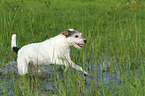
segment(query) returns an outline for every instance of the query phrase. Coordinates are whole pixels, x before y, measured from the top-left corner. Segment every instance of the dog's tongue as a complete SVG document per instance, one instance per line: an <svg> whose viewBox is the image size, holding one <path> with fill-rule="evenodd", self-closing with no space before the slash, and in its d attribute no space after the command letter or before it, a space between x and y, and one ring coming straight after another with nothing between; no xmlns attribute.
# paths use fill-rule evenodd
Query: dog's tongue
<svg viewBox="0 0 145 96"><path fill-rule="evenodd" d="M83 44L79 44L80 47L83 47Z"/></svg>

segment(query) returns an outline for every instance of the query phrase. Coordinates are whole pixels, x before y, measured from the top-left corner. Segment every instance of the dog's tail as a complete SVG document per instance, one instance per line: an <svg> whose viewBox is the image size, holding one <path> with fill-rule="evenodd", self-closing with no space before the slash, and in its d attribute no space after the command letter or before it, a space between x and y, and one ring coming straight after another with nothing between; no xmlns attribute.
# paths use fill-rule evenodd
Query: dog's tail
<svg viewBox="0 0 145 96"><path fill-rule="evenodd" d="M11 45L11 49L16 53L18 53L19 48L17 47L16 42L16 34L13 34L12 36Z"/></svg>

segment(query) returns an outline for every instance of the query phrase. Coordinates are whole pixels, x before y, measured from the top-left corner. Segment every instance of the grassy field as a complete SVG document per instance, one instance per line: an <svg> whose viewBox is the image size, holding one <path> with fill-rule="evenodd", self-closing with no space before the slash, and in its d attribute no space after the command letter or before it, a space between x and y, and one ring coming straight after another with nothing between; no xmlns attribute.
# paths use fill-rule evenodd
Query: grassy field
<svg viewBox="0 0 145 96"><path fill-rule="evenodd" d="M132 0L126 0L122 1L118 0L1 0L0 3L0 18L0 59L0 70L4 69L8 70L6 64L11 61L16 61L17 57L15 53L11 51L11 35L15 33L17 34L17 44L19 48L26 44L34 42L40 42L59 34L62 31L66 29L73 28L83 33L83 36L87 39L87 43L82 50L78 50L72 47L71 48L71 56L72 60L92 75L90 76L84 76L82 73L70 68L66 73L61 73L58 69L58 67L54 66L54 70L51 71L49 78L41 80L37 75L33 78L30 79L26 76L21 76L13 74L13 70L10 71L11 75L3 74L3 71L0 71L0 94L7 96L14 95L18 96L23 94L33 96L31 95L46 96L58 95L63 96L71 96L73 95L78 96L82 95L83 96L119 96L141 96L145 95L145 62L144 58L145 50L145 31L145 1L143 0L136 1ZM16 65L16 63L12 63L11 68Z"/></svg>

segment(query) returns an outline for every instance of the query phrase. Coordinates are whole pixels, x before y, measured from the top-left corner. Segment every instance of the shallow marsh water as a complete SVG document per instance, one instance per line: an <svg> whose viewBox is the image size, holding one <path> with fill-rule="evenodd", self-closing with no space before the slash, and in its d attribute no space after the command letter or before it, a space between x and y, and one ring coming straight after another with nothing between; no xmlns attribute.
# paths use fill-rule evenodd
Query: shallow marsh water
<svg viewBox="0 0 145 96"><path fill-rule="evenodd" d="M122 74L118 67L120 67L121 66L117 66L118 60L113 57L110 57L106 55L102 56L101 56L96 60L95 60L94 64L91 64L87 58L86 61L86 69L90 74L90 76L84 76L84 84L86 89L88 93L91 92L90 89L91 86L94 86L94 88L102 89L102 86L110 88L115 85L120 86L118 87L122 88L122 81L124 77L125 73L125 72ZM25 78L32 78L26 82L30 84L29 86L31 86L31 84L30 83L36 79L36 82L39 82L39 93L35 92L38 90L36 87L31 87L33 88L33 92L32 92L34 96L39 94L41 96L46 96L50 93L54 95L54 96L58 96L59 94L58 89L57 87L59 82L64 82L64 78L63 67L61 66L53 65L50 65L46 66L39 66L39 68L45 70L41 73L43 74L38 75L38 77L33 75L34 76L29 75ZM18 84L18 82L21 82L20 77L17 73L16 61L11 61L9 62L2 65L4 65L3 68L0 69L0 94L8 93L6 94L9 96L10 96L14 95L13 90L14 90L13 85L15 85L19 88L21 88L18 90L21 90L23 95L23 84ZM136 71L132 71L129 73L134 75L134 78L136 78ZM127 62L123 59L125 58L119 58L120 61L123 62L121 61ZM96 93L94 94L102 95L102 93L99 93L99 91ZM59 76L60 81L57 81L58 78L57 77ZM83 73L79 72L79 75L82 76L81 74ZM70 69L73 71L75 71L73 69L69 68ZM52 78L57 80L51 80ZM128 65L124 65L124 67L126 66ZM74 74L76 72L72 73ZM124 64L126 64L125 62ZM36 73L35 75L37 75Z"/></svg>

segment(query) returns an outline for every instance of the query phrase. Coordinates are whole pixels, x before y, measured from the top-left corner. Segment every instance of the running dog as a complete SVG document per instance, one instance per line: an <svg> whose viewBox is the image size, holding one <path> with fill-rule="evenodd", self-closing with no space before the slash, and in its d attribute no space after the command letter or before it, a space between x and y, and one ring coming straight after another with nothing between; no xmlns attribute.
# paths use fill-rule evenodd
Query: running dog
<svg viewBox="0 0 145 96"><path fill-rule="evenodd" d="M24 74L28 73L28 68L31 63L35 65L43 65L41 64L47 65L52 64L65 65L65 73L69 66L70 66L77 70L82 72L86 75L88 75L88 73L82 69L83 68L77 65L71 60L70 55L70 46L72 46L72 44L75 48L80 49L86 44L87 40L84 38L82 38L82 33L79 32L74 29L68 29L66 30L65 30L58 35L52 38L51 38L39 43L34 43L23 46L21 49L18 48L16 44L16 34L14 34L12 35L11 46L12 50L18 54L17 60L17 64L18 72L20 75L24 75Z"/></svg>

